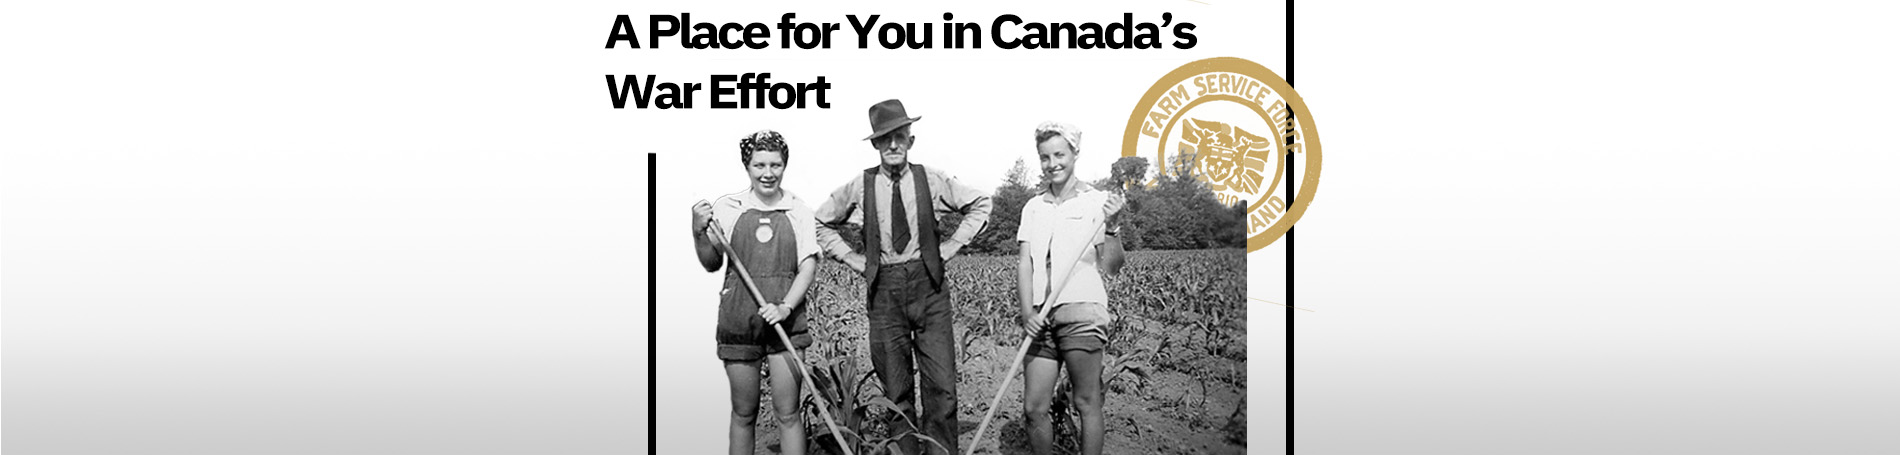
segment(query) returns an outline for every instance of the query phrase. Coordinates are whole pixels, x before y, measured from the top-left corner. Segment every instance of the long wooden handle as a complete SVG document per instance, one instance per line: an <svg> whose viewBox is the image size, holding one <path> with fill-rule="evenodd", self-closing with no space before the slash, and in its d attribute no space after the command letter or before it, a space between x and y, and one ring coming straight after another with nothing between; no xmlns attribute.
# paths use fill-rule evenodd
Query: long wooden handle
<svg viewBox="0 0 1900 455"><path fill-rule="evenodd" d="M818 410L832 435L846 455L854 455L850 448L851 442L845 439L829 413L824 399L816 394L815 385L811 383L811 377L798 353L797 348L779 323L771 324L785 346L800 374L809 386L803 388L819 403ZM709 222L708 227L708 235L712 237L716 246L725 253L729 263L758 304L763 305L768 303L745 267L727 243L722 229L714 222Z"/></svg>
<svg viewBox="0 0 1900 455"><path fill-rule="evenodd" d="M1010 363L1003 383L998 388L984 417L980 423L964 455L973 455L1005 393L1008 386L1013 380L1037 333L1031 333L1025 337L1014 358ZM1046 328L1048 315L1056 305L1054 301L1066 285L1073 274L1073 268L1092 248L1082 248L1080 252L1069 264L1070 273L1063 276L1045 297L1038 318L1043 319ZM1098 229L1107 222L1105 216L1102 222L1094 227Z"/></svg>

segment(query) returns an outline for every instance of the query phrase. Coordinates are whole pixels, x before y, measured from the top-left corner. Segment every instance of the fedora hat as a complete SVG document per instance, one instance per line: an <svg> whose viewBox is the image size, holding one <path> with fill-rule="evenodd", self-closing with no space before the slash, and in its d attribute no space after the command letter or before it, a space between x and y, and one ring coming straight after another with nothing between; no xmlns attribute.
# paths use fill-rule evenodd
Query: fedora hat
<svg viewBox="0 0 1900 455"><path fill-rule="evenodd" d="M874 132L864 140L870 140L884 135L898 128L920 120L922 116L914 117L908 116L902 103L896 99L890 99L873 105L869 110L869 119Z"/></svg>

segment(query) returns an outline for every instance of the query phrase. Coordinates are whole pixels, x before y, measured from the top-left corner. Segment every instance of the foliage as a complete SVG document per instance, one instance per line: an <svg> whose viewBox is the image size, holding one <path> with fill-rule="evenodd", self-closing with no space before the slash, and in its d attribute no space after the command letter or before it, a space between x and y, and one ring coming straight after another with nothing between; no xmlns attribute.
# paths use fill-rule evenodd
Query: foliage
<svg viewBox="0 0 1900 455"><path fill-rule="evenodd" d="M1245 250L1238 249L1211 250L1130 252L1122 274L1106 281L1116 322L1108 327L1109 345L1104 357L1103 378L1109 403L1130 403L1146 414L1110 413L1109 433L1149 441L1165 441L1141 432L1161 431L1173 438L1186 437L1185 431L1205 432L1204 439L1244 447L1244 407L1210 397L1214 389L1245 393ZM1027 443L1022 425L1021 376L1004 377L1024 335L1018 320L1016 257L1012 256L958 256L947 263L954 317L959 398L957 420L967 423L960 444L977 444L979 453L1012 452ZM807 433L813 453L841 453L813 407L826 405L856 453L887 453L908 429L870 370L863 276L828 260L820 268L807 316L815 342L804 358L813 364L811 385L824 402L808 401ZM1074 411L1066 407L1069 398L1059 394L1055 404L1063 405L1056 429L1058 447L1076 447ZM989 433L979 439L971 433L1000 385L1010 383ZM1202 426L1167 427L1191 421L1209 422ZM770 419L762 419L761 435L769 434Z"/></svg>
<svg viewBox="0 0 1900 455"><path fill-rule="evenodd" d="M1102 190L1122 190L1129 204L1120 218L1123 246L1129 250L1164 250L1226 248L1244 248L1246 239L1245 200L1233 206L1222 205L1207 185L1194 174L1194 154L1181 154L1147 186L1142 184L1149 170L1149 161L1141 157L1122 157L1112 162L1110 176L1090 183ZM1019 158L992 195L993 208L988 226L965 249L967 253L994 255L1015 254L1018 247L1015 237L1019 225L1022 206L1039 193L1023 160ZM955 229L954 220L947 219L939 224L940 229Z"/></svg>
<svg viewBox="0 0 1900 455"><path fill-rule="evenodd" d="M1149 164L1145 158L1137 157L1120 157L1111 166L1110 183L1126 188L1138 183L1147 175Z"/></svg>
<svg viewBox="0 0 1900 455"><path fill-rule="evenodd" d="M809 409L824 407L835 419L845 441L838 441L827 429L808 429L813 450L818 453L842 454L841 446L851 447L851 453L868 455L902 453L898 448L900 441L912 437L940 446L940 442L912 430L915 426L893 401L883 395L876 385L875 376L871 371L858 372L854 363L849 359L840 358L829 361L824 367L813 369L811 381L815 394L807 396L804 406ZM902 420L907 425L892 425L895 420Z"/></svg>
<svg viewBox="0 0 1900 455"><path fill-rule="evenodd" d="M991 195L992 209L990 220L986 228L966 248L965 252L975 254L1002 255L1015 255L1018 249L1016 239L1022 208L1036 193L1035 186L1037 182L1030 181L1031 175L1024 160L1019 157L1006 175L1003 181ZM954 215L945 219L940 228L947 224L954 229L955 225L949 223L962 218Z"/></svg>

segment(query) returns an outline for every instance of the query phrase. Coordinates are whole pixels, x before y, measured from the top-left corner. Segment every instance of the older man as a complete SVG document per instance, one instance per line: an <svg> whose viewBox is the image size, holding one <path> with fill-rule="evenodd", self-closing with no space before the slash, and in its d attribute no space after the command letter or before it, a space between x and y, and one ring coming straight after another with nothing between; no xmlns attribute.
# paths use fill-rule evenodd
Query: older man
<svg viewBox="0 0 1900 455"><path fill-rule="evenodd" d="M988 193L964 185L943 171L908 162L908 154L916 140L910 126L922 117L909 117L900 101L893 99L874 104L868 112L873 132L868 138L881 161L835 190L816 212L818 241L833 256L866 276L871 361L886 393L914 422L921 422L921 431L948 450L910 438L901 445L908 454L925 447L932 453L955 453L957 448L955 349L952 327L953 311L947 291L944 264L985 227L992 206ZM854 222L862 226L863 251L855 251L839 237L837 229ZM946 239L938 238L937 218L950 212L964 215L960 226ZM921 403L913 389L916 376L921 376Z"/></svg>

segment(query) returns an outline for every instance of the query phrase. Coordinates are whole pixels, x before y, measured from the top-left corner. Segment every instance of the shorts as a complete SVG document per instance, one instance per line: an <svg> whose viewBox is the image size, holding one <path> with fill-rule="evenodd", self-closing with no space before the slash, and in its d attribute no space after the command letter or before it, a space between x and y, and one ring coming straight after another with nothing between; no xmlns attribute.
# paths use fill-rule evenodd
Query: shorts
<svg viewBox="0 0 1900 455"><path fill-rule="evenodd" d="M787 351L783 342L773 333L771 342L763 344L719 343L717 349L717 356L724 361L742 361L747 362L760 360L770 355L778 354ZM803 332L795 334L788 334L795 346L802 350L809 348L812 343L812 339L808 333Z"/></svg>
<svg viewBox="0 0 1900 455"><path fill-rule="evenodd" d="M1046 319L1047 329L1032 342L1029 352L1029 356L1061 360L1061 354L1072 351L1091 352L1102 352L1108 343L1106 329L1114 320L1114 316L1108 312L1106 305L1098 302L1072 302L1058 305Z"/></svg>
<svg viewBox="0 0 1900 455"><path fill-rule="evenodd" d="M716 355L719 359L727 361L756 361L787 350L784 342L773 327L757 315L758 307L749 296L743 286L730 279L722 292L718 323L715 333L717 345ZM805 304L793 310L787 319L779 324L785 329L793 345L802 350L811 346L812 340L806 325L805 311L811 301L808 294ZM756 278L761 287L771 290L782 289L789 286L790 277L761 276Z"/></svg>

